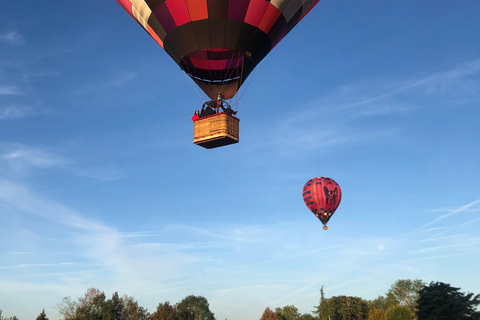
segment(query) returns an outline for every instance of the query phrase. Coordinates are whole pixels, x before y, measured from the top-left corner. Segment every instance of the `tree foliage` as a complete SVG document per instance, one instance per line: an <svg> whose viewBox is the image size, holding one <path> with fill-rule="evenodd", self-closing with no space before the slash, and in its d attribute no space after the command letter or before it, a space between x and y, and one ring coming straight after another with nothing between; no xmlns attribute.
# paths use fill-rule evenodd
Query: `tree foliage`
<svg viewBox="0 0 480 320"><path fill-rule="evenodd" d="M0 308L0 320L17 320L19 319L15 316L10 317L6 318L8 317L3 317L2 315L2 311Z"/></svg>
<svg viewBox="0 0 480 320"><path fill-rule="evenodd" d="M73 301L70 297L65 297L62 303L58 305L58 311L64 320L150 320L150 315L147 310L139 306L137 302L131 297L125 296L120 298L116 291L112 296L112 298L107 300L105 293L95 288L92 288L87 290L84 296Z"/></svg>
<svg viewBox="0 0 480 320"><path fill-rule="evenodd" d="M335 296L330 298L321 300L320 304L315 312L320 320L364 320L368 319L368 315L369 309L366 301L358 297L346 296Z"/></svg>
<svg viewBox="0 0 480 320"><path fill-rule="evenodd" d="M37 316L36 320L49 320L47 316L46 315L44 308L41 313Z"/></svg>
<svg viewBox="0 0 480 320"><path fill-rule="evenodd" d="M197 296L192 295L188 296L178 303L177 303L175 307L179 316L181 320L215 320L214 315L210 310L208 300L202 296Z"/></svg>
<svg viewBox="0 0 480 320"><path fill-rule="evenodd" d="M152 314L151 319L154 320L177 320L178 318L177 312L174 306L170 305L169 301L164 303L160 303L157 307L156 311Z"/></svg>
<svg viewBox="0 0 480 320"><path fill-rule="evenodd" d="M409 306L405 305L395 305L388 307L388 308L385 313L386 317L386 320L411 320L415 319L415 315L411 310Z"/></svg>
<svg viewBox="0 0 480 320"><path fill-rule="evenodd" d="M386 316L385 311L386 310L374 308L370 310L368 316L368 320L386 320Z"/></svg>
<svg viewBox="0 0 480 320"><path fill-rule="evenodd" d="M390 288L387 293L386 305L387 308L393 305L398 304L402 306L406 306L413 312L415 312L416 304L419 295L418 293L425 284L422 280L418 279L413 280L409 279L402 279L396 281Z"/></svg>
<svg viewBox="0 0 480 320"><path fill-rule="evenodd" d="M260 320L278 320L277 314L268 307L264 310L264 311Z"/></svg>
<svg viewBox="0 0 480 320"><path fill-rule="evenodd" d="M301 315L298 310L294 305L288 305L281 308L276 308L275 311L276 315L279 320L297 320L299 319Z"/></svg>
<svg viewBox="0 0 480 320"><path fill-rule="evenodd" d="M417 315L420 320L457 320L480 319L480 312L476 309L480 304L480 295L471 293L466 294L459 291L460 289L441 282L431 282L430 284L423 287L419 293L419 297L417 301L418 305Z"/></svg>

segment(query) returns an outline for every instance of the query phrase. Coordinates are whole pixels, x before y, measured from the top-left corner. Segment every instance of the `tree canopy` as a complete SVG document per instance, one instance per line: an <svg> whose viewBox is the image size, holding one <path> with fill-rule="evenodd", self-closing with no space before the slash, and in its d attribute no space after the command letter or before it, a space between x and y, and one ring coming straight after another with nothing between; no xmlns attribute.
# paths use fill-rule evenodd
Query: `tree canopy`
<svg viewBox="0 0 480 320"><path fill-rule="evenodd" d="M417 315L419 320L467 320L480 319L480 312L476 309L480 304L480 295L471 293L466 294L459 291L460 288L453 287L449 284L438 282L431 282L430 284L423 287L419 293L419 297L417 301L418 305Z"/></svg>

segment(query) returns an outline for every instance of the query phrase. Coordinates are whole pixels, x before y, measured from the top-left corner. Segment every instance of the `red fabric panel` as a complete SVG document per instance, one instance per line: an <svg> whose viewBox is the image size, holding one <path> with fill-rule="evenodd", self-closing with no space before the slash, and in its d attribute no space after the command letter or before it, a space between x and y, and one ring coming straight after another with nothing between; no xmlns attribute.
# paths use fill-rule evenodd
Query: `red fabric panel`
<svg viewBox="0 0 480 320"><path fill-rule="evenodd" d="M280 15L281 13L275 6L270 3L269 4L265 13L258 27L260 29L265 33L268 34L268 33L275 22Z"/></svg>
<svg viewBox="0 0 480 320"><path fill-rule="evenodd" d="M219 60L215 60L199 59L191 57L190 56L190 61L191 59L192 63L195 68L211 70L221 70L225 69L227 63L227 59Z"/></svg>
<svg viewBox="0 0 480 320"><path fill-rule="evenodd" d="M166 32L167 33L169 32L176 27L176 24L165 2L164 2L156 8L153 12L153 13L162 26Z"/></svg>
<svg viewBox="0 0 480 320"><path fill-rule="evenodd" d="M207 1L205 0L186 0L186 3L189 14L192 21L207 19L208 17Z"/></svg>
<svg viewBox="0 0 480 320"><path fill-rule="evenodd" d="M229 0L228 11L228 19L230 19L240 21L244 21L247 11L249 6L250 0Z"/></svg>
<svg viewBox="0 0 480 320"><path fill-rule="evenodd" d="M165 2L174 20L176 25L178 26L182 25L191 21L189 13L187 9L187 6L184 0L167 0Z"/></svg>
<svg viewBox="0 0 480 320"><path fill-rule="evenodd" d="M244 21L256 27L258 26L269 4L269 2L262 0L251 0L250 3L246 16Z"/></svg>

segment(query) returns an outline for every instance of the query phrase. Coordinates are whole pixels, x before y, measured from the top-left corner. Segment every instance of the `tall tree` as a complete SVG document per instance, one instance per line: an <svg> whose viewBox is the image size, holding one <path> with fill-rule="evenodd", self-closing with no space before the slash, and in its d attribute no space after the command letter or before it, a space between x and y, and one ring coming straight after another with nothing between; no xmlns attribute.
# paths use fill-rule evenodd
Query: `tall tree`
<svg viewBox="0 0 480 320"><path fill-rule="evenodd" d="M298 310L294 305L288 305L290 306L285 306L282 308L276 308L275 311L279 320L298 320L301 315Z"/></svg>
<svg viewBox="0 0 480 320"><path fill-rule="evenodd" d="M358 297L346 296L335 296L330 298L323 300L315 312L320 320L364 320L368 319L368 315L369 309L366 301Z"/></svg>
<svg viewBox="0 0 480 320"><path fill-rule="evenodd" d="M471 293L466 294L459 291L460 288L453 287L449 284L438 282L431 282L430 284L423 287L419 292L417 316L421 320L467 320L480 319L480 313L477 309L480 304L480 295Z"/></svg>
<svg viewBox="0 0 480 320"><path fill-rule="evenodd" d="M44 308L41 313L37 316L36 320L49 320L47 316L46 315Z"/></svg>
<svg viewBox="0 0 480 320"><path fill-rule="evenodd" d="M144 308L138 305L138 302L132 297L125 295L121 298L123 317L123 318L129 320L150 320L150 314L147 309Z"/></svg>
<svg viewBox="0 0 480 320"><path fill-rule="evenodd" d="M406 306L413 312L415 312L416 302L418 298L418 293L425 284L422 280L418 279L413 280L409 279L402 279L396 281L390 288L387 293L387 300L395 298L399 305ZM388 303L387 309L391 305L395 303Z"/></svg>
<svg viewBox="0 0 480 320"><path fill-rule="evenodd" d="M159 303L155 312L151 315L151 319L154 320L177 320L179 319L177 313L176 308L168 303L170 302L167 302L163 303Z"/></svg>
<svg viewBox="0 0 480 320"><path fill-rule="evenodd" d="M268 307L267 307L263 313L261 318L259 319L262 320L278 320L277 314L274 312Z"/></svg>
<svg viewBox="0 0 480 320"><path fill-rule="evenodd" d="M198 320L215 320L214 315L210 310L208 300L202 296L197 296L192 295L188 296L178 303L176 305L177 312L180 313L180 318L183 320L191 320L189 319Z"/></svg>

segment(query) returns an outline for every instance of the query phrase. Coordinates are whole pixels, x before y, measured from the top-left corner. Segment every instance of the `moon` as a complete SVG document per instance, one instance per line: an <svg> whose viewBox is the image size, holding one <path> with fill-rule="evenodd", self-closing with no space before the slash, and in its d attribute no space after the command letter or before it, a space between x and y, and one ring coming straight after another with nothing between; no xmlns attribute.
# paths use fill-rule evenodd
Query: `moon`
<svg viewBox="0 0 480 320"><path fill-rule="evenodd" d="M378 250L383 251L385 247L384 246L383 244L379 244L378 246Z"/></svg>

